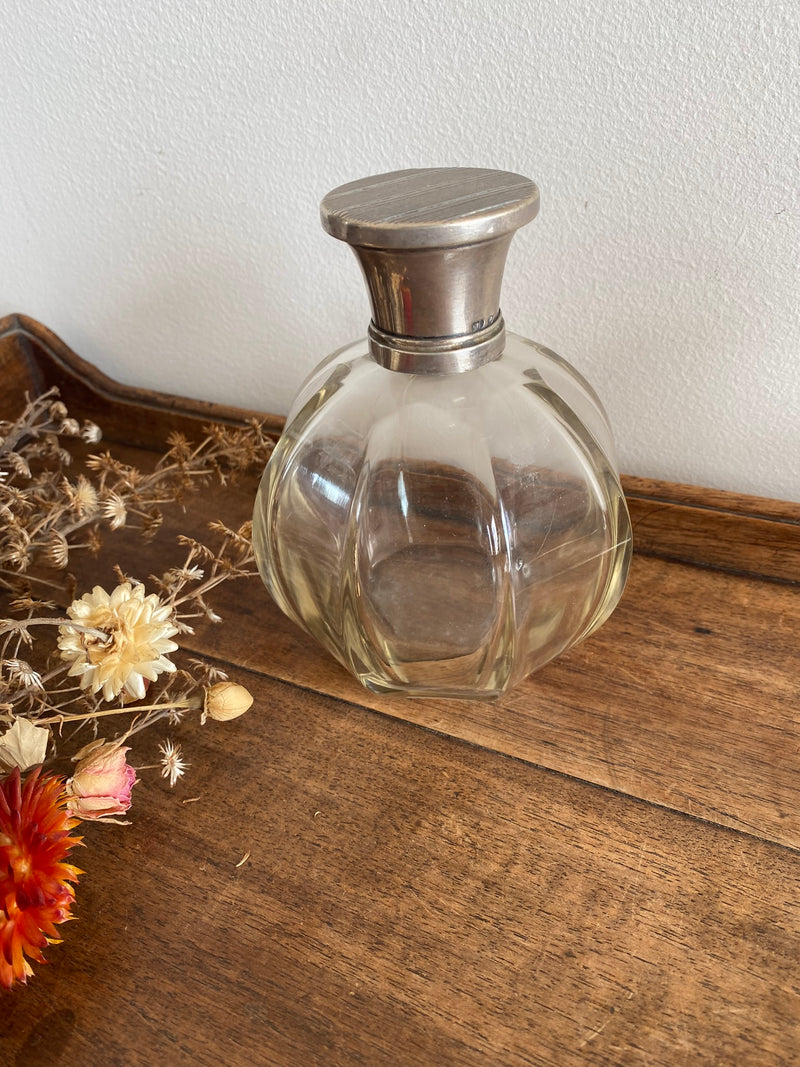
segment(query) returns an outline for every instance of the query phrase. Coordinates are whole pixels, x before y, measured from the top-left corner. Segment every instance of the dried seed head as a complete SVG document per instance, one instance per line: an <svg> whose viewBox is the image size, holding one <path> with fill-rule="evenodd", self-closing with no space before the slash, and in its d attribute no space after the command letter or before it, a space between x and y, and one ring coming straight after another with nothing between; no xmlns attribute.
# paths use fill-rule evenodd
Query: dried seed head
<svg viewBox="0 0 800 1067"><path fill-rule="evenodd" d="M89 420L85 420L80 432L80 436L89 444L97 444L102 438L102 431L98 425Z"/></svg>
<svg viewBox="0 0 800 1067"><path fill-rule="evenodd" d="M50 405L49 412L50 419L55 422L61 422L68 416L68 410L65 404L60 401L56 401Z"/></svg>
<svg viewBox="0 0 800 1067"><path fill-rule="evenodd" d="M22 455L14 451L10 451L4 455L4 460L14 473L28 480L31 476L31 471L29 465Z"/></svg>
<svg viewBox="0 0 800 1067"><path fill-rule="evenodd" d="M41 675L31 667L29 663L20 659L13 658L5 660L3 664L8 674L10 680L23 688L35 688L42 691L44 690Z"/></svg>
<svg viewBox="0 0 800 1067"><path fill-rule="evenodd" d="M98 554L102 546L102 539L96 528L90 527L86 535L87 546L90 552L94 555Z"/></svg>
<svg viewBox="0 0 800 1067"><path fill-rule="evenodd" d="M80 426L76 419L70 418L63 419L58 428L59 433L69 436L80 436Z"/></svg>
<svg viewBox="0 0 800 1067"><path fill-rule="evenodd" d="M102 501L102 508L104 516L110 521L111 530L115 530L125 525L127 514L127 510L125 502L120 495L113 491Z"/></svg>
<svg viewBox="0 0 800 1067"><path fill-rule="evenodd" d="M85 476L79 474L76 485L73 488L71 495L72 499L72 505L80 516L93 514L98 509L98 495L92 483L88 481Z"/></svg>
<svg viewBox="0 0 800 1067"><path fill-rule="evenodd" d="M69 558L69 548L68 543L63 535L57 530L52 530L49 536L45 553L45 557L49 565L57 569L64 569L67 567Z"/></svg>
<svg viewBox="0 0 800 1067"><path fill-rule="evenodd" d="M203 718L210 717L218 721L229 721L242 715L250 708L253 702L253 697L245 687L229 681L218 683L205 691Z"/></svg>
<svg viewBox="0 0 800 1067"><path fill-rule="evenodd" d="M31 561L30 539L25 530L16 526L9 536L3 550L3 564L17 571L26 572Z"/></svg>

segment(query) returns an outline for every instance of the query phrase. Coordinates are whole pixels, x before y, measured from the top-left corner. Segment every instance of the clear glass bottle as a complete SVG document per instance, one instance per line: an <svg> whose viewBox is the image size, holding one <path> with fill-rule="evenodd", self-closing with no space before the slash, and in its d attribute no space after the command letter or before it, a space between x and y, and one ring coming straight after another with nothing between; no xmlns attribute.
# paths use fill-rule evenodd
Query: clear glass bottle
<svg viewBox="0 0 800 1067"><path fill-rule="evenodd" d="M616 468L611 431L600 401L588 383L556 353L506 331L498 305L503 266L512 234L538 212L537 186L519 175L473 168L401 171L344 185L324 198L320 214L326 231L354 246L370 292L373 314L368 337L335 353L318 366L301 388L263 477L254 512L254 542L260 573L277 604L371 690L417 695L492 699L594 631L610 615L623 590L631 554L630 523Z"/></svg>

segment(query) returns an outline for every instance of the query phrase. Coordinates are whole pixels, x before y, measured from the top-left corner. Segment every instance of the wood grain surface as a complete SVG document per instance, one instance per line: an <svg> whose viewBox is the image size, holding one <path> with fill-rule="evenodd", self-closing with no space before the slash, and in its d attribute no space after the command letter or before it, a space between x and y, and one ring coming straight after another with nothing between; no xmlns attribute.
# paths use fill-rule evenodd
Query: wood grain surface
<svg viewBox="0 0 800 1067"><path fill-rule="evenodd" d="M495 703L439 699L411 700L368 692L307 635L283 616L257 580L244 596L235 583L220 589L215 600L224 619L236 618L238 625L204 629L185 643L200 653L213 649L216 655L308 690L327 694L508 755L689 814L800 849L800 586L635 554L624 597L609 621L592 638L553 661ZM222 498L193 498L190 516L201 530L218 517L235 524L248 518L256 488L255 478L233 488ZM131 552L137 551L140 578L160 568L164 546L180 532L183 516L174 514L166 519L161 539L150 546L131 542Z"/></svg>
<svg viewBox="0 0 800 1067"><path fill-rule="evenodd" d="M800 504L737 495L682 486L667 486L644 479L624 478L623 483L632 521L637 552L698 566L707 566L737 574L777 580L793 584L800 582ZM800 487L800 463L797 482Z"/></svg>
<svg viewBox="0 0 800 1067"><path fill-rule="evenodd" d="M194 769L173 793L152 777L137 787L134 824L128 828L90 827L76 921L29 987L3 999L0 1062L19 1067L53 1063L111 1065L193 1064L448 1065L694 1064L785 1065L800 1047L798 957L800 857L789 850L621 796L250 672L237 671L256 696L256 709L238 722L186 734L183 740Z"/></svg>
<svg viewBox="0 0 800 1067"><path fill-rule="evenodd" d="M193 768L172 792L160 778L142 775L129 828L87 826L76 916L28 987L0 997L0 1065L46 1064L407 1065L782 1065L800 1062L800 755L798 506L628 479L625 488L651 526L621 605L600 632L494 704L388 699L366 693L279 612L256 580L222 589L214 602L226 623L199 629L188 648L214 659L255 694L255 708L235 722L174 730ZM177 560L175 532L201 532L211 517L237 523L250 512L254 480L212 496L195 497L184 515L170 515L157 541L145 547L131 531L112 536L99 562L83 561L81 580L111 581L112 559L140 578ZM54 372L51 351L61 343L28 319L21 333L0 322L0 373L20 391L62 376L75 414L97 418L96 379L82 374L64 345ZM106 388L119 455L147 464L165 428L199 424L214 414L185 401L115 399L115 383ZM765 524L769 546L736 540L749 521ZM141 763L155 759L158 731L136 745Z"/></svg>

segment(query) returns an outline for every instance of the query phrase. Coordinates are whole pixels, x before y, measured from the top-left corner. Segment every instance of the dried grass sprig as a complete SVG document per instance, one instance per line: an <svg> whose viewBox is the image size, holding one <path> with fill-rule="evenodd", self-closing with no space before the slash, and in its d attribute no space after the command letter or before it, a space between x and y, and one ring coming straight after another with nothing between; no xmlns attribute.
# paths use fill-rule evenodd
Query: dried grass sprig
<svg viewBox="0 0 800 1067"><path fill-rule="evenodd" d="M95 423L73 419L54 388L28 402L17 420L0 422L0 595L0 610L7 616L0 618L0 725L22 719L49 732L51 758L61 754L66 727L97 729L97 720L126 715L125 738L165 718L175 725L190 711L205 713L208 692L224 678L223 672L194 658L187 669L178 669L170 657L180 646L173 638L192 633L197 620L221 621L207 598L223 582L255 574L250 523L234 529L221 522L212 523L213 544L184 535L177 538L185 553L181 563L148 578L148 589L115 567L117 585L109 593L100 585L78 597L74 578L66 572L72 552L82 549L98 550L105 536L123 526L138 525L146 538L154 536L163 521L163 507L182 503L187 494L214 481L224 485L242 472L263 467L274 444L262 425L254 419L242 426L208 425L200 442L191 442L180 432L169 436L167 450L151 471L143 472L106 451L85 455L86 446L96 444L103 434Z"/></svg>
<svg viewBox="0 0 800 1067"><path fill-rule="evenodd" d="M93 423L71 419L55 388L27 404L21 416L13 423L0 421L0 516L4 521L0 536L0 588L26 593L30 582L59 588L57 581L29 573L37 567L65 571L73 552L87 549L97 553L104 532L131 525L141 530L145 538L153 538L163 522L163 507L183 502L187 494L215 481L224 486L242 472L264 466L274 444L261 423L254 419L239 427L212 425L203 428L204 438L194 445L178 432L168 437L168 449L151 472L143 472L106 451L87 455L81 472L71 479L66 471L74 459L67 445L98 443L102 431Z"/></svg>

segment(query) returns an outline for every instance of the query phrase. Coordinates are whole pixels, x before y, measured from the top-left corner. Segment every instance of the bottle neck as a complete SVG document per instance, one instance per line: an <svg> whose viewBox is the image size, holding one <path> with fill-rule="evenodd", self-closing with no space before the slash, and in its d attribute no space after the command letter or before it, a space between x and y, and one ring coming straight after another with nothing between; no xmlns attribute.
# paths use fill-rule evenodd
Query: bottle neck
<svg viewBox="0 0 800 1067"><path fill-rule="evenodd" d="M375 361L385 368L402 373L417 374L445 374L460 373L475 369L498 358L505 348L505 324L501 313L498 309L488 325L481 325L470 333L448 337L431 337L421 338L396 335L379 329L373 321L369 325L368 338L370 352Z"/></svg>
<svg viewBox="0 0 800 1067"><path fill-rule="evenodd" d="M369 339L372 355L381 366L407 373L451 373L472 369L498 357L504 348L504 327L499 305L503 269L512 234L470 244L450 247L380 248L353 246L367 284L372 311Z"/></svg>

